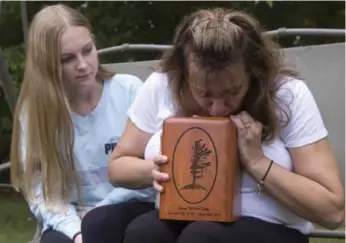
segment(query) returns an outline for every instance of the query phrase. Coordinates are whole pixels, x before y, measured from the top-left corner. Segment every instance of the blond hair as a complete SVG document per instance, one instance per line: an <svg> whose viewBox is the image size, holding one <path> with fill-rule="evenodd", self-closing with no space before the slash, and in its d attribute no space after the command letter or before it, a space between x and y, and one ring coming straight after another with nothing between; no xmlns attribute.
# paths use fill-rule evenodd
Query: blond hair
<svg viewBox="0 0 346 243"><path fill-rule="evenodd" d="M242 62L250 78L250 87L244 99L242 108L246 110L257 120L263 124L263 131L262 136L263 140L271 140L278 134L279 124L286 125L289 119L289 113L288 106L281 107L282 115L282 120L278 121L276 110L278 104L275 100L275 94L280 85L278 81L280 77L287 76L297 77L298 72L284 63L284 59L280 50L280 46L267 36L263 35L263 30L259 22L251 16L241 11L219 8L199 10L185 17L176 29L173 41L173 48L165 52L159 66L159 71L168 73L170 86L177 110L186 115L192 114L188 107L184 106L185 94L189 94L189 83L191 79L188 72L191 66L198 71L199 80L206 78L216 73L225 71L232 64ZM218 80L213 80L217 86Z"/></svg>
<svg viewBox="0 0 346 243"><path fill-rule="evenodd" d="M62 82L60 58L60 37L69 26L83 26L91 32L91 26L86 18L78 11L60 4L43 7L34 17L29 29L26 62L24 77L14 115L11 151L11 180L15 189L21 190L28 201L34 203L34 188L41 182L42 197L48 206L65 205L70 202L72 190L75 186L80 199L79 182L74 163L73 147L74 143L74 131L68 103ZM96 77L99 82L115 74L108 72L99 65ZM26 158L22 158L21 143L27 144L24 153ZM25 135L25 140L21 139Z"/></svg>

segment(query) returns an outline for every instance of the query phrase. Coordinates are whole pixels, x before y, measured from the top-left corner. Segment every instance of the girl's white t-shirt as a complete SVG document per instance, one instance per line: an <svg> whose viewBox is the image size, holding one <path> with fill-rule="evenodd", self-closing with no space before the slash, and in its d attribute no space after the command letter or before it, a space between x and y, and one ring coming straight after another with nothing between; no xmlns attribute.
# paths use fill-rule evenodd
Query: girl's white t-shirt
<svg viewBox="0 0 346 243"><path fill-rule="evenodd" d="M311 92L305 83L301 80L290 78L281 81L287 81L279 89L276 96L279 102L283 102L288 105L291 112L290 122L280 130L280 136L269 145L261 145L265 155L276 163L293 172L294 170L291 157L287 149L303 146L317 141L327 136L327 131L324 125L321 115L314 98ZM165 119L175 114L171 95L168 84L168 77L166 73L153 72L147 79L135 99L134 102L128 112L128 116L137 127L146 132L154 134L146 145L145 154L145 159L151 159L156 155L160 153L161 133L162 124ZM305 234L311 233L313 227L312 223L298 216L293 213L274 198L264 192L259 195L252 189L256 188L257 183L246 171L242 171L241 196L241 215L259 218L266 221L285 225L298 230Z"/></svg>

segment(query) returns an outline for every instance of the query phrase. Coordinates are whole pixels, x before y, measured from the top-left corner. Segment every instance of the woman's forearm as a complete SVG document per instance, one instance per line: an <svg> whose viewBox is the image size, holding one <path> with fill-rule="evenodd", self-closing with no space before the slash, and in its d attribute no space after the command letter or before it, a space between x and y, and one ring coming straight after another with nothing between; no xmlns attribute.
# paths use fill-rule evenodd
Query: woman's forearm
<svg viewBox="0 0 346 243"><path fill-rule="evenodd" d="M123 156L118 158L110 160L108 173L109 179L111 184L131 189L140 189L145 188L151 186L153 181L151 175L152 170L156 167L152 160L145 160L130 156Z"/></svg>
<svg viewBox="0 0 346 243"><path fill-rule="evenodd" d="M291 172L277 164L274 162L264 182L264 187L266 192L271 195L283 204L293 212L299 216L321 225L327 228L333 229L338 227L343 220L343 216L344 204L340 197L326 188L314 181L307 178ZM251 168L248 168L248 172L259 182L263 177L269 167L270 161L268 158L264 158Z"/></svg>

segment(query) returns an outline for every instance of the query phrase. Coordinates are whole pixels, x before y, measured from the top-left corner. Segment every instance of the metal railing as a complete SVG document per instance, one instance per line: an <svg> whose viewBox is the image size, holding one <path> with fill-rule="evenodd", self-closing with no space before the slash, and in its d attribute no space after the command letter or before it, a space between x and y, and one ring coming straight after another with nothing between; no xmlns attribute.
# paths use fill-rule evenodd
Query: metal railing
<svg viewBox="0 0 346 243"><path fill-rule="evenodd" d="M338 231L328 230L314 230L313 232L309 234L309 238L322 238L339 239L345 239L345 231L337 230Z"/></svg>
<svg viewBox="0 0 346 243"><path fill-rule="evenodd" d="M340 37L345 37L345 29L334 29L312 28L283 28L285 27L274 30L263 32L264 35L268 35L272 37L299 36L317 36ZM128 51L144 51L150 52L155 51L162 52L167 50L171 48L171 45L149 44L134 44L126 43L121 45L110 47L105 48L98 50L98 54L101 55L112 53Z"/></svg>
<svg viewBox="0 0 346 243"><path fill-rule="evenodd" d="M101 54L99 55L105 54L112 53L120 51L129 51L127 50L136 51L150 51L148 52L154 51L158 51L160 52L165 51L171 48L171 45L167 45L151 44L131 44L127 43L125 44L124 44L117 46L110 47L98 50L98 54Z"/></svg>
<svg viewBox="0 0 346 243"><path fill-rule="evenodd" d="M286 36L298 35L309 36L333 36L340 37L345 36L345 29L333 29L313 28L278 28L280 29L268 31L264 33L266 35L279 37Z"/></svg>
<svg viewBox="0 0 346 243"><path fill-rule="evenodd" d="M2 171L10 168L10 162L8 162L0 164L0 173Z"/></svg>

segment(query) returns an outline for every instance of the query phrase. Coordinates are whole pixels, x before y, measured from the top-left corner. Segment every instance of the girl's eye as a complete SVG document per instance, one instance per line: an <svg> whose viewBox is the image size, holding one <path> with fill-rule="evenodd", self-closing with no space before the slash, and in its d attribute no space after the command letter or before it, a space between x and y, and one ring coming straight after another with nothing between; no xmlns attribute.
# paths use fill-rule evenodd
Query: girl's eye
<svg viewBox="0 0 346 243"><path fill-rule="evenodd" d="M84 53L82 54L87 54L91 53L93 49L93 45L87 45L89 46L85 46L82 52Z"/></svg>
<svg viewBox="0 0 346 243"><path fill-rule="evenodd" d="M88 48L84 50L83 49L83 53L88 54L92 51L92 48Z"/></svg>
<svg viewBox="0 0 346 243"><path fill-rule="evenodd" d="M66 63L72 60L74 58L71 56L67 57L65 57L61 59L61 63Z"/></svg>

